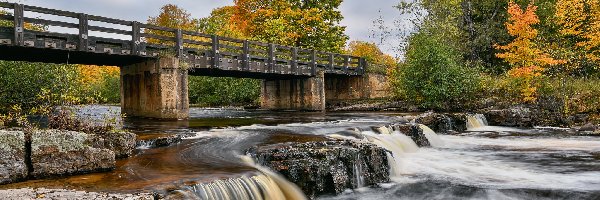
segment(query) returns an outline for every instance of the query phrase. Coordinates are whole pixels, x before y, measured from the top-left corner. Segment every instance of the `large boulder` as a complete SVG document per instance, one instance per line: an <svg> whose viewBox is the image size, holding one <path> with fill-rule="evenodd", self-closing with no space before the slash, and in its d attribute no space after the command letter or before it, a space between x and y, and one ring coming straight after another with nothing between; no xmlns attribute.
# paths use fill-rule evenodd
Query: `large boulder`
<svg viewBox="0 0 600 200"><path fill-rule="evenodd" d="M35 189L27 188L23 188L19 189L14 189L0 190L0 199L66 199L71 199L76 200L80 199L109 200L151 200L155 199L153 194L149 193L123 194L115 194L103 193L80 191L60 189L51 189L39 188Z"/></svg>
<svg viewBox="0 0 600 200"><path fill-rule="evenodd" d="M115 168L115 156L114 152L108 149L103 149L95 148L88 144L89 134L71 131L47 130L40 130L32 132L31 143L31 159L33 170L32 175L37 178L94 172L111 170Z"/></svg>
<svg viewBox="0 0 600 200"><path fill-rule="evenodd" d="M16 182L25 179L27 176L28 171L26 163L26 146L24 133L21 131L10 131L0 130L0 184L4 184Z"/></svg>
<svg viewBox="0 0 600 200"><path fill-rule="evenodd" d="M437 133L444 134L453 133L457 131L460 132L466 130L466 126L467 118L465 114L447 114L449 115L439 113L429 112L420 115L415 118L415 123L423 124L427 126Z"/></svg>
<svg viewBox="0 0 600 200"><path fill-rule="evenodd" d="M111 131L106 133L89 135L88 142L91 143L92 147L97 148L104 149L108 149L114 152L116 158L125 158L131 156L136 146L136 134L125 131Z"/></svg>
<svg viewBox="0 0 600 200"><path fill-rule="evenodd" d="M531 109L524 107L520 107L516 106L508 109L488 110L484 111L483 115L484 114L489 124L489 125L496 126L523 127L534 127L534 122Z"/></svg>
<svg viewBox="0 0 600 200"><path fill-rule="evenodd" d="M313 198L318 195L327 194L339 194L348 189L374 185L378 183L389 182L389 168L385 150L373 144L346 140L338 140L334 141L309 142L305 143L283 143L279 144L255 147L247 151L260 164L268 167L278 172L300 187L307 196Z"/></svg>
<svg viewBox="0 0 600 200"><path fill-rule="evenodd" d="M428 140L423 132L423 130L419 125L412 123L414 124L402 124L394 125L393 127L395 131L398 131L403 134L410 137L417 145L417 146L422 147L431 146L430 142Z"/></svg>

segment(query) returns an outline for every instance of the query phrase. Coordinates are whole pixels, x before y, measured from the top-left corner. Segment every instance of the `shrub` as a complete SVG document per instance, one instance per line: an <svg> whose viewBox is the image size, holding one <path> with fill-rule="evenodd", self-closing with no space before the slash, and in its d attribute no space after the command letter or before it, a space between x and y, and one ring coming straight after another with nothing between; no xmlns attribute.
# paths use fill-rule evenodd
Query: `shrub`
<svg viewBox="0 0 600 200"><path fill-rule="evenodd" d="M461 108L464 104L473 100L480 86L480 79L477 72L460 64L461 54L433 35L422 32L413 35L410 39L410 45L407 49L405 63L399 68L397 73L398 77L392 77L392 79L398 78L396 92L404 95L407 100L429 109L440 109L444 110Z"/></svg>
<svg viewBox="0 0 600 200"><path fill-rule="evenodd" d="M189 95L190 103L202 106L215 106L238 105L243 105L254 104L257 102L260 95L260 80L250 79L231 78L211 77L189 76Z"/></svg>

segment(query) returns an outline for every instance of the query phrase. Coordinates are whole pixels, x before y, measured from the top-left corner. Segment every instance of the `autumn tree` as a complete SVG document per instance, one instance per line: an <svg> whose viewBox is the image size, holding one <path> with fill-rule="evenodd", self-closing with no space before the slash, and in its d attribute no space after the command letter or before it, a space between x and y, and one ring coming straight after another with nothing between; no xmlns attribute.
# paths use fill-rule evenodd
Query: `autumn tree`
<svg viewBox="0 0 600 200"><path fill-rule="evenodd" d="M541 77L545 67L562 63L560 60L555 60L537 46L535 42L538 32L532 25L538 24L539 20L536 13L537 6L530 3L524 11L518 4L510 0L508 7L509 18L505 25L510 35L514 37L513 41L506 45L496 45L496 48L505 52L496 54L497 57L505 60L513 68L507 72L509 75L518 79L520 84L521 93L525 102L531 102L536 100L536 92L538 85L535 81L535 77Z"/></svg>
<svg viewBox="0 0 600 200"><path fill-rule="evenodd" d="M348 38L344 33L345 27L338 24L343 18L338 8L343 0L306 1L298 0L284 0L280 1L262 0L235 0L233 15L230 20L232 24L250 38L266 42L278 43L278 44L336 52L342 52Z"/></svg>
<svg viewBox="0 0 600 200"><path fill-rule="evenodd" d="M366 59L369 64L367 71L371 73L375 73L386 74L387 70L394 69L397 65L398 61L393 57L387 54L383 53L375 43L366 42L360 41L354 41L350 42L346 51L353 56L362 57Z"/></svg>
<svg viewBox="0 0 600 200"><path fill-rule="evenodd" d="M567 67L569 67L573 70L577 70L585 67L586 63L591 63L596 70L600 64L600 2L596 0L558 0L556 3L555 23L560 26L560 33L565 43L565 50L573 52L570 56L566 56L568 63Z"/></svg>
<svg viewBox="0 0 600 200"><path fill-rule="evenodd" d="M192 31L196 30L196 20L194 20L188 12L184 10L173 4L167 4L160 8L161 11L159 15L155 17L149 17L147 21L148 24L165 27L185 30ZM174 37L176 35L173 33L160 30L146 29L145 32L151 34L166 36ZM148 38L148 43L161 44L168 44L172 45L175 43L160 40L152 38Z"/></svg>

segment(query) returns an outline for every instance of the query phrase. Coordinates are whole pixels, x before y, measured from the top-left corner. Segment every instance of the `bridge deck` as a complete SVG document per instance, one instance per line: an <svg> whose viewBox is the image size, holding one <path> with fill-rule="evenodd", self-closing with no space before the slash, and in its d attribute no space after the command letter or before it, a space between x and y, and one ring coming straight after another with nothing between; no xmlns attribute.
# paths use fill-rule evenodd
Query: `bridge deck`
<svg viewBox="0 0 600 200"><path fill-rule="evenodd" d="M104 17L19 4L0 2L0 8L5 8L10 14L0 14L0 21L11 22L12 27L0 27L0 59L39 62L123 66L166 55L177 56L190 71L190 75L243 77L254 78L284 78L300 76L314 76L317 70L323 70L328 74L334 74L355 76L364 74L367 63L363 58L267 43L230 38L183 30L156 26L133 21L128 21ZM77 20L78 23L51 20L26 16L24 12L58 16ZM66 29L76 30L79 34L62 32L38 31L33 25L40 25L46 27L62 27ZM118 38L95 37L89 33L107 33L105 35L118 35ZM90 22L108 24L108 26L90 25ZM130 40L119 38L132 38Z"/></svg>

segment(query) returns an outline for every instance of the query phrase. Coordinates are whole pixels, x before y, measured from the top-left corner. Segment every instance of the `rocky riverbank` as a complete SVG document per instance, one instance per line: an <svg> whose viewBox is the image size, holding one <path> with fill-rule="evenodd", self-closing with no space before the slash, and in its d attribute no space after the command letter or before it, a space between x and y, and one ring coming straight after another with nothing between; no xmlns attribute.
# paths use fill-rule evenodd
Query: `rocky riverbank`
<svg viewBox="0 0 600 200"><path fill-rule="evenodd" d="M95 172L111 170L115 168L117 158L124 158L131 155L135 147L135 143L136 135L128 132L118 131L102 134L88 134L80 132L55 130L50 129L48 130L34 130L29 133L19 130L0 130L0 159L0 184L5 184L17 182L29 179L37 179L42 178Z"/></svg>
<svg viewBox="0 0 600 200"><path fill-rule="evenodd" d="M266 166L278 172L300 187L307 196L313 198L316 196L326 194L341 194L344 190L367 186L371 186L381 183L389 182L389 168L385 149L379 147L373 144L346 140L337 140L335 141L312 142L302 143L285 143L255 147L247 151L259 164Z"/></svg>
<svg viewBox="0 0 600 200"><path fill-rule="evenodd" d="M148 193L124 194L116 194L104 193L90 192L70 190L58 189L51 189L39 188L35 189L27 188L20 189L16 189L0 190L0 199L14 200L29 199L52 200L61 200L65 199L74 200L83 200L87 199L102 200L113 200L117 199L136 200L152 200L157 199L154 194Z"/></svg>

